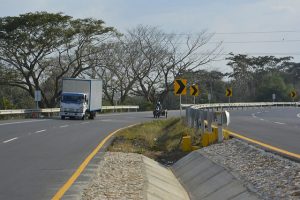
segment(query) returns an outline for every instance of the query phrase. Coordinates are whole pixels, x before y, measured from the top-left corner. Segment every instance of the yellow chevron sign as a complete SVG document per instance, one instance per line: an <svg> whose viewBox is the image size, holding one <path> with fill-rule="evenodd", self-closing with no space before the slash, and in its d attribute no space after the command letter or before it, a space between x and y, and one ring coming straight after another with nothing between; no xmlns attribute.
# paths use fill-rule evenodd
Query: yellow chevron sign
<svg viewBox="0 0 300 200"><path fill-rule="evenodd" d="M228 97L232 97L232 88L226 88L226 93L224 94Z"/></svg>
<svg viewBox="0 0 300 200"><path fill-rule="evenodd" d="M190 87L190 95L193 96L199 96L199 92L198 85L193 85L191 86Z"/></svg>
<svg viewBox="0 0 300 200"><path fill-rule="evenodd" d="M187 90L186 88L187 80L185 79L176 79L174 82L174 94L177 95L186 95Z"/></svg>
<svg viewBox="0 0 300 200"><path fill-rule="evenodd" d="M292 91L291 93L290 91L290 96L291 98L295 98L297 94L296 91Z"/></svg>

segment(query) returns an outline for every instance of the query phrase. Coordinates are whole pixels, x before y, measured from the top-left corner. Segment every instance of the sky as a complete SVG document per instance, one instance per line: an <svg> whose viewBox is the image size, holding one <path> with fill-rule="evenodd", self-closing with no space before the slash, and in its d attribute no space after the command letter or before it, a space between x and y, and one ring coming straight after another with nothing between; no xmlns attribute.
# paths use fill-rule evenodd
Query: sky
<svg viewBox="0 0 300 200"><path fill-rule="evenodd" d="M252 56L274 55L278 57L287 56L292 56L294 62L300 62L300 0L0 0L0 17L11 16L17 16L24 13L40 11L55 12L62 12L75 18L94 18L103 20L107 26L112 26L122 33L139 25L155 26L167 33L192 34L196 34L204 30L210 33L215 33L213 37L206 48L210 48L217 42L222 41L222 55L218 62L213 62L203 67L207 69L226 71L230 70L224 59L228 53L232 52L235 54L248 54Z"/></svg>

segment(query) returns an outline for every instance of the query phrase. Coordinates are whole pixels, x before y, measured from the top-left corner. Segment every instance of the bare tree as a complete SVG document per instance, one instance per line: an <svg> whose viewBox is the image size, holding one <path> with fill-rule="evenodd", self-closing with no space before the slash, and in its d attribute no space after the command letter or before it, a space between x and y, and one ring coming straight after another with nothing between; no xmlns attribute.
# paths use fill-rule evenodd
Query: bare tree
<svg viewBox="0 0 300 200"><path fill-rule="evenodd" d="M126 42L136 44L144 59L143 64L136 66L133 70L138 81L138 85L134 89L135 94L142 95L149 101L153 102L158 99L163 100L171 89L174 79L181 76L184 71L199 69L199 67L212 61L218 57L221 50L221 43L210 49L206 49L205 46L213 36L213 34L209 34L204 31L202 33L195 35L188 35L166 34L160 30L154 27L138 26L138 27L128 32L126 36Z"/></svg>

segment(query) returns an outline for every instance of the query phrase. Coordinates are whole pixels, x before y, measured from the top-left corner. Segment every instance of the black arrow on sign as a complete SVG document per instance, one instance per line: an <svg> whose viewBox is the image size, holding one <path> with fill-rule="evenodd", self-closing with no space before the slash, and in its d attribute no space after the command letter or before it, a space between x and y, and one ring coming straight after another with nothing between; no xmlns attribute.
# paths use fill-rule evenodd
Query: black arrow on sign
<svg viewBox="0 0 300 200"><path fill-rule="evenodd" d="M231 92L232 93L230 89L227 89L227 96L231 96Z"/></svg>
<svg viewBox="0 0 300 200"><path fill-rule="evenodd" d="M176 81L180 87L176 93L177 94L181 94L185 88L185 86L182 82L181 80L176 80Z"/></svg>
<svg viewBox="0 0 300 200"><path fill-rule="evenodd" d="M194 88L193 89L193 91L192 95L195 96L196 95L198 91L196 87L194 85L190 87Z"/></svg>
<svg viewBox="0 0 300 200"><path fill-rule="evenodd" d="M291 96L293 99L296 95L296 94L293 90L293 92L291 92Z"/></svg>

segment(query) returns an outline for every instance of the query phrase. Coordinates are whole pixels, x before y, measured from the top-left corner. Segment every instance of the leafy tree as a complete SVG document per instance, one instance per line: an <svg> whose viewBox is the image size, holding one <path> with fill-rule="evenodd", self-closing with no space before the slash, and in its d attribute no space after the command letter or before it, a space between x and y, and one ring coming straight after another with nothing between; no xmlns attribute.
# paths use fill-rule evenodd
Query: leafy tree
<svg viewBox="0 0 300 200"><path fill-rule="evenodd" d="M263 101L268 102L272 101L272 94L275 94L276 96L276 101L287 101L291 100L288 97L289 91L291 91L291 86L285 84L285 83L282 77L278 74L267 74L263 79L261 83L261 87L258 88L256 100L259 101Z"/></svg>
<svg viewBox="0 0 300 200"><path fill-rule="evenodd" d="M229 77L232 78L232 82L234 93L235 99L239 101L250 101L257 100L255 101L265 100L269 98L261 93L262 91L266 92L266 88L271 89L271 98L272 96L272 91L275 92L273 86L272 88L269 84L265 85L267 80L271 81L273 85L277 85L273 82L279 81L277 86L281 86L280 92L276 90L280 95L283 91L283 87L281 82L286 64L292 57L285 57L277 58L273 56L269 56L249 57L247 55L237 54L239 55L230 54L231 56L225 59L229 60L228 65L233 68L233 73L229 73ZM270 91L268 91L266 95L270 95Z"/></svg>
<svg viewBox="0 0 300 200"><path fill-rule="evenodd" d="M78 77L85 70L92 68L93 60L92 56L97 50L93 46L102 42L107 37L99 37L113 31L111 27L106 28L103 21L91 19L81 19L73 20L72 17L58 13L37 12L35 13L29 13L14 17L6 17L0 18L0 61L2 64L2 71L0 84L18 87L28 92L31 97L34 97L34 90L41 90L42 98L42 107L46 106L50 107L55 106L59 95L60 85L61 78L66 76L71 77Z"/></svg>

